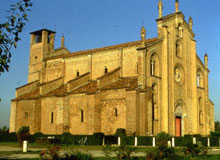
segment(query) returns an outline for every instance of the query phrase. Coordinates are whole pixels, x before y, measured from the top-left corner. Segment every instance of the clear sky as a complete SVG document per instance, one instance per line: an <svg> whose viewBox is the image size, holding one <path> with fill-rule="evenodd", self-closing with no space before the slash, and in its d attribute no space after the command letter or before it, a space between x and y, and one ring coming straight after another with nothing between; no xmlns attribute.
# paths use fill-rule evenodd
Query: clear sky
<svg viewBox="0 0 220 160"><path fill-rule="evenodd" d="M0 75L0 97L2 100L0 103L0 126L9 125L10 107L10 100L15 97L15 88L23 85L27 83L29 57L30 37L30 32L44 28L56 31L56 35L55 48L60 47L62 33L65 37L65 45L71 52L76 51L101 47L126 42L140 40L140 28L145 25L147 38L152 38L157 36L157 31L156 20L158 17L158 11L157 6L158 0L33 0L33 5L32 10L29 14L29 21L21 35L22 41L19 42L17 48L12 50L13 54L9 72L6 72ZM203 57L206 51L208 54L210 72L209 77L209 87L210 99L215 103L215 119L220 121L220 33L220 0L179 0L180 8L184 15L187 22L190 15L193 20L193 30L195 34L197 53L203 62ZM6 11L12 3L15 3L19 0L0 0L0 23L5 21ZM175 12L175 0L162 0L163 4L163 16Z"/></svg>

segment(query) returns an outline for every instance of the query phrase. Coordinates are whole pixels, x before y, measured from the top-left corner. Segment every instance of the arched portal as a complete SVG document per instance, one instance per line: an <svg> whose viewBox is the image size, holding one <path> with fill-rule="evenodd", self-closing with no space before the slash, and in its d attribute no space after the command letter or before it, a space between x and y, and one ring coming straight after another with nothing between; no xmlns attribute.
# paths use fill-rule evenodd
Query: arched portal
<svg viewBox="0 0 220 160"><path fill-rule="evenodd" d="M184 116L186 112L184 107L184 103L180 100L178 100L175 106L175 136L179 137L184 135Z"/></svg>

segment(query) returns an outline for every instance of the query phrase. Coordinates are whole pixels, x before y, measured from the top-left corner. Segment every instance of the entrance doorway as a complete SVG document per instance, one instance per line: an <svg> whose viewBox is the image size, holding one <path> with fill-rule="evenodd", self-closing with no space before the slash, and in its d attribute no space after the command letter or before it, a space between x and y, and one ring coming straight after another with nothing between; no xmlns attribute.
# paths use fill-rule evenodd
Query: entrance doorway
<svg viewBox="0 0 220 160"><path fill-rule="evenodd" d="M181 136L181 117L176 117L176 136L179 137Z"/></svg>

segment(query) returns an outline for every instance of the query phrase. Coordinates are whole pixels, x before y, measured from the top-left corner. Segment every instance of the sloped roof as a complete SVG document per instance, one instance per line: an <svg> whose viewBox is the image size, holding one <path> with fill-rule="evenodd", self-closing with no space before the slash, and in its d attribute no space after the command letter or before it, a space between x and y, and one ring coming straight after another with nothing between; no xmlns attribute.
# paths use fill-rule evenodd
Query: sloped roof
<svg viewBox="0 0 220 160"><path fill-rule="evenodd" d="M119 44L105 47L92 49L80 51L74 52L68 54L55 56L53 57L47 58L44 60L50 60L60 58L70 57L86 54L94 52L102 51L106 50L119 48L122 47L126 47L134 45L138 45L142 43L142 40L138 40L140 41L136 41L125 43ZM145 40L145 44L148 44L153 43L159 40L158 38L154 38L150 39L147 39Z"/></svg>

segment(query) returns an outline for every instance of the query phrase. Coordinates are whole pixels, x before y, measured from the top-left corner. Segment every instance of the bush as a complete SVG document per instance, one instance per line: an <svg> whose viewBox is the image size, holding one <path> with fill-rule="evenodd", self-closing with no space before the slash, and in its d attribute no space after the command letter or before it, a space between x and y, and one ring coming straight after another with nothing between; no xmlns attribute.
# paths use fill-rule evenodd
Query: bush
<svg viewBox="0 0 220 160"><path fill-rule="evenodd" d="M163 144L159 146L159 147L152 150L147 153L146 158L148 160L177 160L182 158L180 156L176 154L175 149L170 147L166 147L168 146Z"/></svg>
<svg viewBox="0 0 220 160"><path fill-rule="evenodd" d="M168 140L170 140L170 138L168 134L164 132L160 132L162 133L158 133L156 137L156 145L160 146L161 145L167 145Z"/></svg>
<svg viewBox="0 0 220 160"><path fill-rule="evenodd" d="M20 128L17 133L17 136L19 144L22 144L23 141L26 140L28 141L30 137L29 128L29 126L24 126Z"/></svg>
<svg viewBox="0 0 220 160"><path fill-rule="evenodd" d="M32 143L36 142L39 137L44 137L44 134L40 132L36 132L35 134L31 135L30 136L30 142Z"/></svg>
<svg viewBox="0 0 220 160"><path fill-rule="evenodd" d="M108 145L118 144L118 137L117 136L113 136L109 135L110 136L105 136L105 144Z"/></svg>
<svg viewBox="0 0 220 160"><path fill-rule="evenodd" d="M211 137L210 140L210 146L219 146L219 138L217 137Z"/></svg>
<svg viewBox="0 0 220 160"><path fill-rule="evenodd" d="M138 136L137 139L138 143L137 141L138 144L136 145L141 146L152 146L153 138L152 136Z"/></svg>
<svg viewBox="0 0 220 160"><path fill-rule="evenodd" d="M68 132L67 132L65 134L64 132L61 136L60 141L62 144L74 144L74 139L72 134Z"/></svg>
<svg viewBox="0 0 220 160"><path fill-rule="evenodd" d="M117 160L130 160L131 158L131 154L137 149L133 147L124 146L120 146L118 147L113 147L113 149L112 149L115 154L117 158Z"/></svg>
<svg viewBox="0 0 220 160"><path fill-rule="evenodd" d="M113 147L109 145L105 145L107 146L103 146L102 151L103 155L104 153L105 159L106 160L110 160L111 158L111 156L113 152Z"/></svg>
<svg viewBox="0 0 220 160"><path fill-rule="evenodd" d="M121 139L121 145L125 145L123 146L128 145L134 145L135 141L135 137L133 136L122 136Z"/></svg>
<svg viewBox="0 0 220 160"><path fill-rule="evenodd" d="M8 137L8 141L11 142L17 142L18 141L17 136L18 135L14 132L10 132L12 133L9 133Z"/></svg>
<svg viewBox="0 0 220 160"><path fill-rule="evenodd" d="M219 137L220 139L220 132L210 132L210 137Z"/></svg>
<svg viewBox="0 0 220 160"><path fill-rule="evenodd" d="M89 144L94 145L102 145L103 141L104 133L100 132L98 132L94 133L91 137L90 135L89 141Z"/></svg>
<svg viewBox="0 0 220 160"><path fill-rule="evenodd" d="M118 128L115 133L115 136L126 136L126 129L122 128Z"/></svg>
<svg viewBox="0 0 220 160"><path fill-rule="evenodd" d="M5 126L1 128L0 129L0 143L2 141L3 142L8 141L8 139L9 129Z"/></svg>
<svg viewBox="0 0 220 160"><path fill-rule="evenodd" d="M201 155L206 156L207 154L208 148L202 145L202 143L198 141L197 144L188 143L185 148L183 148L184 155L187 157L195 157L201 154Z"/></svg>
<svg viewBox="0 0 220 160"><path fill-rule="evenodd" d="M49 151L44 150L41 152L39 156L41 160L94 160L94 158L89 154L83 153L78 151L66 152L63 154L61 154L60 149L60 147L58 146L53 146L53 147L48 150Z"/></svg>

